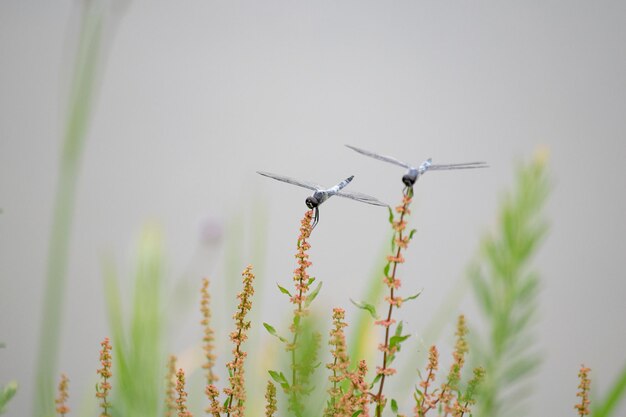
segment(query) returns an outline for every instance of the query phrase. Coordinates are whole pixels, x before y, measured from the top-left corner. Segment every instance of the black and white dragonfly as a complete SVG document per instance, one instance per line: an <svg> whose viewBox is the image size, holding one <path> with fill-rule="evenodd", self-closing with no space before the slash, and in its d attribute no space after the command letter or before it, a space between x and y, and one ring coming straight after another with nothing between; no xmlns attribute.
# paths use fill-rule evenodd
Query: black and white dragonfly
<svg viewBox="0 0 626 417"><path fill-rule="evenodd" d="M305 203L308 208L315 210L314 214L313 229L319 221L319 206L331 197L336 196L347 198L369 204L388 207L386 204L371 196L356 192L344 191L343 189L354 179L353 175L347 178L330 188L325 188L317 184L267 172L257 171L258 174L284 182L305 188L314 191L312 195L306 198Z"/></svg>
<svg viewBox="0 0 626 417"><path fill-rule="evenodd" d="M429 158L420 164L417 168L404 162L392 157L379 154L359 148L349 145L344 145L347 147L359 153L382 161L397 165L407 169L406 173L403 175L402 180L406 187L412 188L418 178L428 171L464 169L485 168L489 166L484 162L475 162L448 164L433 164L431 158Z"/></svg>

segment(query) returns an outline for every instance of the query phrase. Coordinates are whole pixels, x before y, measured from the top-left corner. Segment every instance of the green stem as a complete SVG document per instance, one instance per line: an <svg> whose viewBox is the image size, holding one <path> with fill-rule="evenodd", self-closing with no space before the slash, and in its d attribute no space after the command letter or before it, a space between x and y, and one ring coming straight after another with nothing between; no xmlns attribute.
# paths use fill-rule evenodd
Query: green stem
<svg viewBox="0 0 626 417"><path fill-rule="evenodd" d="M385 334L382 369L382 373L378 392L375 396L375 400L377 404L376 409L376 417L381 417L383 405L382 404L382 395L386 376L384 372L387 368L388 351L389 343L390 326L386 326ZM395 257L396 261L393 266L392 272L389 278L392 283L395 281L397 266L398 264L397 259L401 256L402 250L402 245L398 243L398 246ZM393 311L394 289L393 283L390 287L390 300L387 318L387 323L391 320ZM398 224L402 224L405 215L410 205L410 200L404 200L399 222ZM403 240L403 230L401 227L397 233L399 242ZM408 188L405 195L412 197L412 189Z"/></svg>
<svg viewBox="0 0 626 417"><path fill-rule="evenodd" d="M69 115L64 136L63 151L60 164L60 170L54 206L53 222L50 238L45 288L39 340L39 349L37 361L37 377L35 391L35 415L40 417L54 415L54 376L56 372L59 349L62 308L64 300L71 230L75 199L75 193L79 172L79 164L86 135L91 107L100 48L103 17L103 12L99 11L94 12L88 5L83 11L79 41L79 48L76 55L75 70L69 105Z"/></svg>

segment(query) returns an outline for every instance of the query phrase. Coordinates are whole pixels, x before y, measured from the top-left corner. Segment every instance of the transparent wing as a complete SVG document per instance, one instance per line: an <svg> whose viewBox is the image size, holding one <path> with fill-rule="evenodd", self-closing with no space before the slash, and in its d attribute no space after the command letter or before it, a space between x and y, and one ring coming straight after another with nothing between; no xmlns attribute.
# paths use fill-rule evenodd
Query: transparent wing
<svg viewBox="0 0 626 417"><path fill-rule="evenodd" d="M467 163L447 164L434 164L429 166L427 170L445 170L464 169L485 168L489 167L486 162L471 162Z"/></svg>
<svg viewBox="0 0 626 417"><path fill-rule="evenodd" d="M379 160L397 165L408 169L413 168L407 164L392 157L388 156L382 155L372 152L359 148L349 145L344 145L347 147L357 152L362 154Z"/></svg>
<svg viewBox="0 0 626 417"><path fill-rule="evenodd" d="M293 178L289 177L261 171L257 171L258 174L284 182L312 190L314 191L323 189L322 187L314 183L303 181L297 180Z"/></svg>
<svg viewBox="0 0 626 417"><path fill-rule="evenodd" d="M380 206L388 206L388 205L380 201L374 197L361 193L356 192L344 191L340 191L333 195L336 195L342 197L351 199L369 204Z"/></svg>

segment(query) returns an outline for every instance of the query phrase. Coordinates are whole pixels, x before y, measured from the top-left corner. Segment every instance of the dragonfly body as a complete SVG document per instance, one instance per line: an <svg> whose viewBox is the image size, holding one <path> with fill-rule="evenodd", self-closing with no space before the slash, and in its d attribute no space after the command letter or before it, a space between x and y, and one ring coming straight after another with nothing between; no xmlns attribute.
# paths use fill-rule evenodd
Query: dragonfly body
<svg viewBox="0 0 626 417"><path fill-rule="evenodd" d="M328 189L321 189L315 190L312 196L308 197L305 201L307 207L312 209L316 208L324 202L333 195L337 195L337 193L351 182L354 177L355 176L351 176L332 187Z"/></svg>
<svg viewBox="0 0 626 417"><path fill-rule="evenodd" d="M412 188L420 176L424 175L428 170L446 170L463 169L484 168L488 166L485 162L476 162L449 164L433 164L431 158L429 158L423 162L416 168L413 166L392 157L379 154L359 148L349 145L345 145L349 148L364 155L386 162L400 166L407 170L405 174L403 175L402 180L406 187Z"/></svg>
<svg viewBox="0 0 626 417"><path fill-rule="evenodd" d="M319 220L319 206L331 197L336 195L342 197L351 199L369 204L383 206L388 206L375 198L365 194L354 192L342 191L352 180L355 176L350 176L332 187L326 188L320 186L314 183L297 180L293 178L266 172L256 171L261 175L271 178L294 185L302 187L313 191L312 195L306 198L305 203L308 208L315 210L315 219L313 225L314 228Z"/></svg>

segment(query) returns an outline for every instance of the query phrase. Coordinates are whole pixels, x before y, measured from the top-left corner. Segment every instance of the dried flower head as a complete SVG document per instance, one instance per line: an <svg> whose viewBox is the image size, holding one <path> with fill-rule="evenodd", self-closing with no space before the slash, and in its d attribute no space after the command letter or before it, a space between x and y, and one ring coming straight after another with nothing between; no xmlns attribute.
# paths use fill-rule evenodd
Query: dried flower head
<svg viewBox="0 0 626 417"><path fill-rule="evenodd" d="M216 357L214 353L214 332L210 325L211 316L210 307L210 295L208 290L209 282L208 278L204 278L202 282L202 287L201 292L202 296L201 301L201 309L202 317L201 324L204 328L203 347L206 361L203 365L203 369L205 369L207 373L206 372L207 385L211 385L218 381L218 376L214 373L214 369Z"/></svg>
<svg viewBox="0 0 626 417"><path fill-rule="evenodd" d="M100 417L110 417L109 410L111 406L107 397L111 389L111 385L108 379L112 377L112 372L111 370L112 366L111 345L108 337L101 342L100 360L101 364L101 368L96 371L101 376L101 382L96 385L96 396L100 401L100 406L102 410Z"/></svg>
<svg viewBox="0 0 626 417"><path fill-rule="evenodd" d="M312 264L309 260L308 251L311 247L308 240L312 231L311 222L314 211L310 210L305 213L304 217L301 221L300 234L297 243L297 251L295 256L297 260L298 268L294 272L293 280L297 291L291 298L291 302L297 306L294 314L301 316L306 315L307 311L303 307L310 284L307 269Z"/></svg>
<svg viewBox="0 0 626 417"><path fill-rule="evenodd" d="M55 400L56 410L59 415L63 417L70 412L70 408L67 405L67 401L69 397L68 390L69 379L66 374L61 374L61 378L58 387L58 396Z"/></svg>
<svg viewBox="0 0 626 417"><path fill-rule="evenodd" d="M345 316L345 311L340 308L334 308L332 317L333 319L333 326L330 332L330 337L329 344L331 347L331 354L333 358L332 362L326 365L333 373L328 377L332 385L328 391L330 395L330 400L324 412L324 416L333 417L339 414L339 410L338 405L342 396L342 392L340 382L347 378L347 370L349 363L345 336L343 328L348 325L344 322Z"/></svg>
<svg viewBox="0 0 626 417"><path fill-rule="evenodd" d="M590 412L589 407L590 404L589 395L591 381L589 377L590 369L583 365L582 364L578 374L580 382L578 386L579 390L576 396L580 398L580 403L576 404L574 408L578 411L579 416L589 415Z"/></svg>
<svg viewBox="0 0 626 417"><path fill-rule="evenodd" d="M241 350L241 346L247 339L247 331L250 327L250 322L245 319L252 306L251 298L254 293L253 282L255 277L252 271L252 266L250 265L242 272L243 280L243 289L237 296L239 303L237 311L233 316L235 322L236 330L230 333L230 338L236 347L232 350L233 356L233 360L226 365L229 370L229 376L230 387L223 390L229 397L226 411L228 416L242 417L244 415L246 394L244 383L244 363L247 353Z"/></svg>
<svg viewBox="0 0 626 417"><path fill-rule="evenodd" d="M178 417L193 417L192 413L188 411L186 403L187 397L188 395L185 390L185 373L181 367L176 374L176 390L178 397L176 400L178 413Z"/></svg>
<svg viewBox="0 0 626 417"><path fill-rule="evenodd" d="M219 395L219 390L215 386L211 384L206 387L205 392L210 401L210 406L206 409L206 413L210 413L214 417L220 417L220 412L224 411L222 406L220 404L218 399Z"/></svg>
<svg viewBox="0 0 626 417"><path fill-rule="evenodd" d="M276 388L274 384L269 380L266 387L266 392L265 396L266 400L265 417L273 417L277 409Z"/></svg>
<svg viewBox="0 0 626 417"><path fill-rule="evenodd" d="M425 379L422 379L419 384L421 391L418 391L419 395L416 399L415 415L421 417L425 415L430 409L434 408L441 399L441 396L435 392L431 393L427 392L435 379L439 363L439 356L437 348L433 345L429 350L429 358L426 367L427 375Z"/></svg>
<svg viewBox="0 0 626 417"><path fill-rule="evenodd" d="M456 337L457 337L453 354L453 362L450 368L446 383L442 387L442 391L449 394L452 391L457 390L461 377L461 371L465 362L465 356L468 351L468 345L466 340L466 336L468 332L467 326L464 315L460 315L457 322ZM448 397L442 399L443 404L448 404L450 398Z"/></svg>

